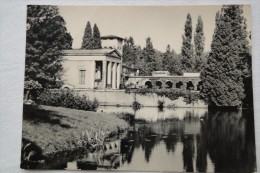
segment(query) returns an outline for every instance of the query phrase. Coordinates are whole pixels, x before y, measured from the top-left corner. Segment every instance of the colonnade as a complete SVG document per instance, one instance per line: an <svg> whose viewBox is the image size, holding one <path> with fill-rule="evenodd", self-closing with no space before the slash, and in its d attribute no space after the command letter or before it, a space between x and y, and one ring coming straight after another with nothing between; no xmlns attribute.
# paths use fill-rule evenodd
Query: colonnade
<svg viewBox="0 0 260 173"><path fill-rule="evenodd" d="M119 89L121 79L121 64L117 62L107 61L103 61L102 69L103 79L103 87L106 88Z"/></svg>

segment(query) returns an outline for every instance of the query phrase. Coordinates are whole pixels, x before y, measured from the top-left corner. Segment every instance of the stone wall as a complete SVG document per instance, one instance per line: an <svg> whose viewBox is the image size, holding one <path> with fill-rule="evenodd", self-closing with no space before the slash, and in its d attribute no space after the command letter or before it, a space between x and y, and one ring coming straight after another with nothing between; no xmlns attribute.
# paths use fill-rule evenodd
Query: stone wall
<svg viewBox="0 0 260 173"><path fill-rule="evenodd" d="M132 106L132 104L135 100L141 104L143 106L158 106L158 101L163 101L165 102L164 106L186 107L195 107L206 108L208 104L206 104L201 100L192 104L188 104L184 102L184 98L180 97L179 99L171 101L169 98L157 96L157 94L140 95L133 93L128 94L123 90L111 90L107 91L101 90L100 91L94 90L95 91L91 90L85 91L87 90L80 90L82 91L77 91L81 94L86 94L91 99L92 99L96 98L100 103L100 105L109 106Z"/></svg>

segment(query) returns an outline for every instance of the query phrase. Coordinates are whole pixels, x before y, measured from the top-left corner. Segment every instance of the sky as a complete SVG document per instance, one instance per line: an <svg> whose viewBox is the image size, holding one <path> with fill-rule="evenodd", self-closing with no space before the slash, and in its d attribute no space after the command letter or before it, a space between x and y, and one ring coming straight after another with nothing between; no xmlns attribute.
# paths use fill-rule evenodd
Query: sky
<svg viewBox="0 0 260 173"><path fill-rule="evenodd" d="M178 53L181 53L182 40L182 36L184 33L184 27L186 20L187 14L190 13L192 18L193 32L193 36L196 27L198 16L201 16L204 24L205 44L205 51L209 51L215 26L215 20L216 12L220 10L222 6L216 5L202 5L198 6L192 5L194 6L59 6L60 14L65 20L67 29L70 33L73 39L72 49L77 49L81 47L82 40L87 21L90 21L92 28L96 22L102 36L107 35L116 35L125 38L131 36L134 38L135 44L144 47L146 38L151 36L154 48L160 51L165 51L168 44ZM244 15L247 20L248 30L249 32L251 29L251 11L250 6L244 6Z"/></svg>

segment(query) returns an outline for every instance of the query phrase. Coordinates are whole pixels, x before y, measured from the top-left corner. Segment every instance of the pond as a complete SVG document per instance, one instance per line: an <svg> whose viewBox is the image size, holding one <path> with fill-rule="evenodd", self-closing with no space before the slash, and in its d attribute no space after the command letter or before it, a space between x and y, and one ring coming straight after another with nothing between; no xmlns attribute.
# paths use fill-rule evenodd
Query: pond
<svg viewBox="0 0 260 173"><path fill-rule="evenodd" d="M104 150L97 153L91 153L83 154L80 150L68 156L70 160L61 158L52 162L40 165L39 169L58 169L81 170L93 170L146 171L185 172L226 172L243 173L256 172L255 136L254 131L254 116L252 110L230 111L216 111L203 108L184 108L166 109L168 108L159 109L156 107L143 107L138 110L134 110L130 107L100 106L97 112L102 112L127 115L129 117L128 122L130 127L124 134L113 136L105 141Z"/></svg>
<svg viewBox="0 0 260 173"><path fill-rule="evenodd" d="M118 139L111 140L107 145L101 160L96 165L92 163L82 160L67 163L67 169L79 169L83 170L87 169L108 170L149 171L204 172L252 172L256 171L255 141L253 110L233 111L208 111L208 109L181 108L160 110L154 107L146 107L135 111L130 107L101 107L97 110L100 112L119 113L129 113L134 115L134 120L131 124L131 127L125 136Z"/></svg>

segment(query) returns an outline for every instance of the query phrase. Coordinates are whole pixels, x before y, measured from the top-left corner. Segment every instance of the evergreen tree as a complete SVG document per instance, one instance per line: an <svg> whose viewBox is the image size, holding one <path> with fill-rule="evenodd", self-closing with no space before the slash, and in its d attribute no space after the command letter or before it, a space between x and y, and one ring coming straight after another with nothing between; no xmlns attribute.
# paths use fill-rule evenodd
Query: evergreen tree
<svg viewBox="0 0 260 173"><path fill-rule="evenodd" d="M195 63L194 70L198 72L200 72L203 66L203 54L205 42L205 39L203 29L203 22L201 16L199 16L198 19L198 24L197 22L194 38L195 54Z"/></svg>
<svg viewBox="0 0 260 173"><path fill-rule="evenodd" d="M147 73L146 68L147 64L143 56L143 49L139 46L137 46L135 50L137 51L135 51L136 57L135 64L135 68L139 69L139 74L140 76L144 76L148 74Z"/></svg>
<svg viewBox="0 0 260 173"><path fill-rule="evenodd" d="M154 50L153 45L150 37L149 36L146 40L146 46L143 50L143 57L146 63L146 70L145 70L147 74L145 75L151 75L153 70L154 72L156 69L156 65L155 52L155 48Z"/></svg>
<svg viewBox="0 0 260 173"><path fill-rule="evenodd" d="M167 70L168 71L172 74L178 75L182 74L181 70L181 66L180 63L177 58L177 54L172 50L170 49L170 45L167 45L166 51L163 55L162 63L163 65L163 70Z"/></svg>
<svg viewBox="0 0 260 173"><path fill-rule="evenodd" d="M123 60L123 64L124 62L127 66L131 67L133 64L135 67L136 63L137 56L136 53L136 44L135 46L133 37L129 36L131 37L125 39L125 44L123 46L123 56L122 54Z"/></svg>
<svg viewBox="0 0 260 173"><path fill-rule="evenodd" d="M94 24L93 31L93 49L101 49L102 48L101 45L101 39L99 30L96 24Z"/></svg>
<svg viewBox="0 0 260 173"><path fill-rule="evenodd" d="M163 64L163 68L164 70L168 70L169 68L169 62L173 60L172 53L171 55L170 45L167 45L166 51L163 55L162 64Z"/></svg>
<svg viewBox="0 0 260 173"><path fill-rule="evenodd" d="M164 70L163 65L163 53L161 51L155 50L155 62L156 66L155 69L159 71L160 71Z"/></svg>
<svg viewBox="0 0 260 173"><path fill-rule="evenodd" d="M81 49L93 49L93 38L91 25L89 21L88 21L86 26L83 38Z"/></svg>
<svg viewBox="0 0 260 173"><path fill-rule="evenodd" d="M252 59L248 58L249 54L247 36L244 23L244 19L242 16L243 11L242 6L238 5L226 5L222 7L221 12L216 14L216 27L214 33L213 40L211 45L211 49L206 66L201 74L201 78L203 83L203 87L202 92L208 96L209 98L210 105L214 106L229 107L241 107L244 96L244 79L250 75L249 70L250 72L249 62Z"/></svg>
<svg viewBox="0 0 260 173"><path fill-rule="evenodd" d="M72 38L66 29L64 20L59 14L58 7L54 6L49 6L29 5L27 8L27 20L26 43L26 49L25 72L25 81L24 85L26 90L31 90L45 88L54 88L59 86L58 82L60 78L60 71L62 70L61 57L61 50L70 49L72 45Z"/></svg>
<svg viewBox="0 0 260 173"><path fill-rule="evenodd" d="M190 14L188 14L187 17L186 24L185 22L184 35L182 36L183 40L182 47L181 53L182 51L182 62L181 60L183 70L189 72L193 71L194 65L194 53L192 41L192 20Z"/></svg>

